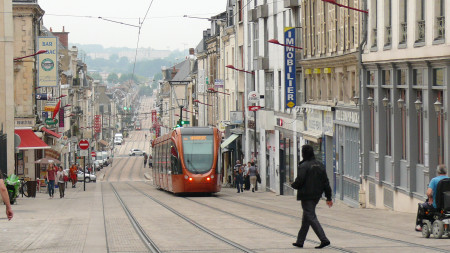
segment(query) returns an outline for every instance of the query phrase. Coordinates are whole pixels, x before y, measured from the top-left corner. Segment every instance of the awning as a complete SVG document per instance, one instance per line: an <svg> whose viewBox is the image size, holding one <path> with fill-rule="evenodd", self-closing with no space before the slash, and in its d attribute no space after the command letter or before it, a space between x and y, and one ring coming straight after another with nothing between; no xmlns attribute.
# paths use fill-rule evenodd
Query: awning
<svg viewBox="0 0 450 253"><path fill-rule="evenodd" d="M230 144L237 138L240 136L236 134L233 134L227 138L221 145L221 147L222 149L226 147Z"/></svg>
<svg viewBox="0 0 450 253"><path fill-rule="evenodd" d="M44 127L43 126L41 130L47 133L48 134L49 134L59 139L60 137L61 139L61 135L56 133L56 132L50 130Z"/></svg>
<svg viewBox="0 0 450 253"><path fill-rule="evenodd" d="M21 139L21 142L18 148L20 150L44 149L50 149L50 146L49 146L39 138L36 135L31 129L17 129L16 131L15 129L15 134L19 135Z"/></svg>
<svg viewBox="0 0 450 253"><path fill-rule="evenodd" d="M300 133L303 135L303 139L317 143L320 141L318 140L322 138L322 133L321 131L313 130L307 130L309 131L304 131Z"/></svg>
<svg viewBox="0 0 450 253"><path fill-rule="evenodd" d="M108 142L107 142L104 140L99 140L98 143L104 146L108 146L109 145Z"/></svg>

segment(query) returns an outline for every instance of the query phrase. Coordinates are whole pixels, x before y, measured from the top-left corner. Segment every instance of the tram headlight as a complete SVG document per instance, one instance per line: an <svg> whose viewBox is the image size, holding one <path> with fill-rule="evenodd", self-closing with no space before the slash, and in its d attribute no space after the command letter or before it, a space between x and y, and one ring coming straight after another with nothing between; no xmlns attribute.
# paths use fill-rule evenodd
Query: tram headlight
<svg viewBox="0 0 450 253"><path fill-rule="evenodd" d="M189 177L189 181L191 181L192 183L193 179L194 178Z"/></svg>
<svg viewBox="0 0 450 253"><path fill-rule="evenodd" d="M207 177L206 180L209 181L212 179L209 177Z"/></svg>

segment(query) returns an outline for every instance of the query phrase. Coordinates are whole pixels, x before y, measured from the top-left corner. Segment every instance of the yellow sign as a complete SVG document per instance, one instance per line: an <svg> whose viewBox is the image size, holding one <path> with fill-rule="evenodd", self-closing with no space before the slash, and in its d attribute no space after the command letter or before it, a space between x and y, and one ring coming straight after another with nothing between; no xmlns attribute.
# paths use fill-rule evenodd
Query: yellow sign
<svg viewBox="0 0 450 253"><path fill-rule="evenodd" d="M324 68L324 73L328 73L326 74L332 73L332 68Z"/></svg>
<svg viewBox="0 0 450 253"><path fill-rule="evenodd" d="M311 69L305 69L305 74L308 75L312 74L312 73Z"/></svg>
<svg viewBox="0 0 450 253"><path fill-rule="evenodd" d="M51 112L53 112L55 110L55 106L45 106L44 109L44 111Z"/></svg>
<svg viewBox="0 0 450 253"><path fill-rule="evenodd" d="M321 69L319 68L315 68L314 70L314 74L320 74L321 73Z"/></svg>
<svg viewBox="0 0 450 253"><path fill-rule="evenodd" d="M191 140L206 140L206 136L191 136Z"/></svg>
<svg viewBox="0 0 450 253"><path fill-rule="evenodd" d="M47 50L47 52L42 54L38 54L38 87L56 87L58 84L58 72L57 41L57 37L38 37L38 50Z"/></svg>

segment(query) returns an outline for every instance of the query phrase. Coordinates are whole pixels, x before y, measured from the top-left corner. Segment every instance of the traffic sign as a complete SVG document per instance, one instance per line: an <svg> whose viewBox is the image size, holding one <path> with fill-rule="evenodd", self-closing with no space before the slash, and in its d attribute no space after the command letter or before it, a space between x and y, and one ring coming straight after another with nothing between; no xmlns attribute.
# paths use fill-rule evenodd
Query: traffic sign
<svg viewBox="0 0 450 253"><path fill-rule="evenodd" d="M87 150L89 147L89 141L84 139L83 139L79 141L78 145L81 150Z"/></svg>
<svg viewBox="0 0 450 253"><path fill-rule="evenodd" d="M257 111L262 107L260 106L249 106L248 109L249 107L249 111Z"/></svg>
<svg viewBox="0 0 450 253"><path fill-rule="evenodd" d="M80 150L80 156L85 156L83 157L88 156L89 153L88 150Z"/></svg>
<svg viewBox="0 0 450 253"><path fill-rule="evenodd" d="M92 157L96 157L96 152L94 151L92 151L91 154Z"/></svg>
<svg viewBox="0 0 450 253"><path fill-rule="evenodd" d="M260 96L258 92L254 91L250 91L252 92L249 92L248 97L248 101L251 103L256 103L260 100Z"/></svg>

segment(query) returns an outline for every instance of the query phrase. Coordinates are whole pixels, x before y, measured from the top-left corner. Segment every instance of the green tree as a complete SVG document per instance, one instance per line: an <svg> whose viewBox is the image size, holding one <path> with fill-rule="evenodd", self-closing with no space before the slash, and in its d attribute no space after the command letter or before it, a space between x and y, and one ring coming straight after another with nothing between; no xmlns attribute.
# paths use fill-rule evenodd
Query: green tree
<svg viewBox="0 0 450 253"><path fill-rule="evenodd" d="M110 73L107 78L108 83L117 83L119 82L119 78L117 74L115 73Z"/></svg>

